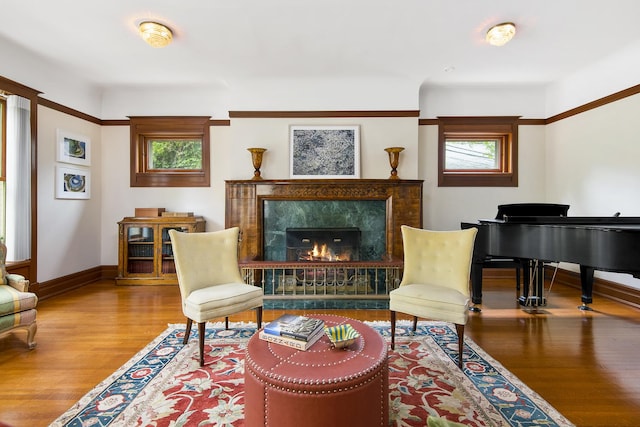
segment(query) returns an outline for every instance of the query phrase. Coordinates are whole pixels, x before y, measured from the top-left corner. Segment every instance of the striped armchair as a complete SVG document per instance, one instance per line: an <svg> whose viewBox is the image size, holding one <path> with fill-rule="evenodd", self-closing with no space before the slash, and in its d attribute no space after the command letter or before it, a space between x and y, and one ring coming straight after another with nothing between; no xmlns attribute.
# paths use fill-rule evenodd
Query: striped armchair
<svg viewBox="0 0 640 427"><path fill-rule="evenodd" d="M5 266L6 254L6 246L0 242L0 337L5 335L16 329L23 329L27 331L27 344L30 350L36 346L35 337L37 328L36 321L36 307L38 299L35 293L28 292L30 282L20 275L14 274L7 274Z"/></svg>

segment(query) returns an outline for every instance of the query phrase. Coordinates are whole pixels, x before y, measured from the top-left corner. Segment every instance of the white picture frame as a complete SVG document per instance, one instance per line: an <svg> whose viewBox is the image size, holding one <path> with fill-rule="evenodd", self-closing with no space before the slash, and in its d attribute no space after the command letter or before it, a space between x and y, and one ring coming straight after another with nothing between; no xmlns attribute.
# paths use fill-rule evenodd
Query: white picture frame
<svg viewBox="0 0 640 427"><path fill-rule="evenodd" d="M89 137L83 135L75 134L59 129L57 129L57 161L60 162L85 166L90 166L91 162L91 141Z"/></svg>
<svg viewBox="0 0 640 427"><path fill-rule="evenodd" d="M90 199L91 181L91 173L89 169L85 168L79 168L69 167L62 165L58 165L56 168L55 187L55 197L58 199Z"/></svg>
<svg viewBox="0 0 640 427"><path fill-rule="evenodd" d="M344 179L360 177L360 129L358 125L336 126L308 126L290 125L290 177L294 179Z"/></svg>

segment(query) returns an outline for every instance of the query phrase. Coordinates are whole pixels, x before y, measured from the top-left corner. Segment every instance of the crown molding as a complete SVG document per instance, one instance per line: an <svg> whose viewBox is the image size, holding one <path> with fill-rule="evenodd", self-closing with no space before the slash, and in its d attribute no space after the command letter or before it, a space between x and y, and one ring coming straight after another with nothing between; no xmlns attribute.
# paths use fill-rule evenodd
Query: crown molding
<svg viewBox="0 0 640 427"><path fill-rule="evenodd" d="M63 113L82 119L95 124L102 125L102 120L93 116L86 114L74 109L70 108L58 103L54 102L42 97L38 97L38 105L44 106Z"/></svg>
<svg viewBox="0 0 640 427"><path fill-rule="evenodd" d="M229 111L229 118L340 118L363 117L419 117L419 110L342 110L340 111Z"/></svg>
<svg viewBox="0 0 640 427"><path fill-rule="evenodd" d="M231 119L244 118L353 118L358 117L362 118L371 117L419 117L420 110L339 110L335 111L229 111L229 119L210 119L210 126L230 126ZM545 119L538 118L522 119L517 120L519 125L547 125L600 107L640 93L640 84L593 101ZM103 120L38 96L38 104L102 126L129 126L129 119L113 120ZM438 125L438 118L419 118L417 123L421 126ZM20 87L27 87L0 77L1 81L9 82Z"/></svg>
<svg viewBox="0 0 640 427"><path fill-rule="evenodd" d="M637 94L640 93L640 84L593 101L559 114L550 117L545 120L545 124L550 124L600 107Z"/></svg>

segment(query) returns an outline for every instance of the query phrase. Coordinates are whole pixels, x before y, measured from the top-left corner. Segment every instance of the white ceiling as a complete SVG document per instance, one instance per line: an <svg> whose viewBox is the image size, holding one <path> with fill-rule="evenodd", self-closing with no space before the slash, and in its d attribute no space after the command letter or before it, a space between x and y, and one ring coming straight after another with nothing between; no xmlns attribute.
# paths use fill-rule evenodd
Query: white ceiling
<svg viewBox="0 0 640 427"><path fill-rule="evenodd" d="M0 35L54 66L76 73L101 88L170 84L174 86L231 85L244 79L294 78L301 79L381 78L404 79L426 85L547 84L592 64L640 40L640 0L355 0L113 0L100 2L88 0L0 0ZM136 33L137 23L150 19L162 21L174 30L174 43L163 49L154 49L144 43ZM513 21L517 26L517 34L512 42L500 48L487 45L483 36L490 26L503 21Z"/></svg>

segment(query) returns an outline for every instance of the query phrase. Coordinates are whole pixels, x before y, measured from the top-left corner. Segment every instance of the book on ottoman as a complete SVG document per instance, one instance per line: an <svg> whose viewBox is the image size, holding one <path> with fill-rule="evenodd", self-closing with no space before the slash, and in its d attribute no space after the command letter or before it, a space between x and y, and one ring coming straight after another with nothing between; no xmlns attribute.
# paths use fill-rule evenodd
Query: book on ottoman
<svg viewBox="0 0 640 427"><path fill-rule="evenodd" d="M299 350L305 351L309 348L324 335L324 329L320 327L315 334L311 335L307 341L300 340L284 336L278 335L270 334L262 330L259 333L259 338L265 341L293 348Z"/></svg>
<svg viewBox="0 0 640 427"><path fill-rule="evenodd" d="M297 315L288 314L284 314L277 319L267 324L264 328L264 332L267 334L295 339L302 341L309 341L310 337L315 336L318 331L322 331L324 326L324 321L320 319Z"/></svg>

